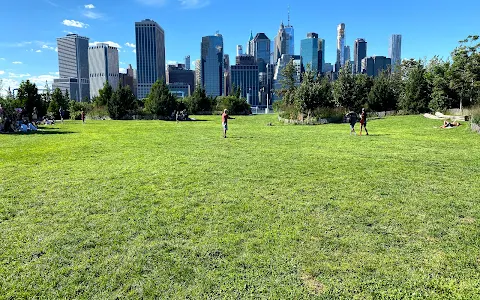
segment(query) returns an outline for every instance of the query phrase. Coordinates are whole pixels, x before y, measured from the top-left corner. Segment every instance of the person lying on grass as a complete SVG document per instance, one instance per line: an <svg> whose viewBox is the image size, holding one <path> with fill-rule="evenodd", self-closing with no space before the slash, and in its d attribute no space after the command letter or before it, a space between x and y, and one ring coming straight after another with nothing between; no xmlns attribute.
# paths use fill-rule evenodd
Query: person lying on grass
<svg viewBox="0 0 480 300"><path fill-rule="evenodd" d="M222 119L223 133L224 138L226 138L226 134L228 129L228 119L236 119L231 117L228 114L228 110L226 109L224 109L224 111L222 115Z"/></svg>
<svg viewBox="0 0 480 300"><path fill-rule="evenodd" d="M442 128L450 128L457 127L461 125L459 122L453 121L455 122L450 122L446 120L445 119L443 126L439 127Z"/></svg>

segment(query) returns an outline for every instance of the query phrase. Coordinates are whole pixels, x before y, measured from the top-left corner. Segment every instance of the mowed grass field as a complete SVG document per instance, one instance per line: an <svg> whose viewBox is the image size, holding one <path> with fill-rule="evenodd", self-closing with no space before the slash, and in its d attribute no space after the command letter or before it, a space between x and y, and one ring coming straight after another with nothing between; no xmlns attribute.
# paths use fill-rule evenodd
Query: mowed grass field
<svg viewBox="0 0 480 300"><path fill-rule="evenodd" d="M383 298L474 299L480 297L480 136L469 131L468 125L446 130L436 128L443 122L416 116L392 117L368 122L370 136L349 136L349 124L313 126L294 126L280 124L274 115L237 117L229 122L229 138L223 139L219 116L199 116L197 122L131 121L65 121L36 134L0 136L0 299L54 298L103 299L127 298L200 299L374 299Z"/></svg>

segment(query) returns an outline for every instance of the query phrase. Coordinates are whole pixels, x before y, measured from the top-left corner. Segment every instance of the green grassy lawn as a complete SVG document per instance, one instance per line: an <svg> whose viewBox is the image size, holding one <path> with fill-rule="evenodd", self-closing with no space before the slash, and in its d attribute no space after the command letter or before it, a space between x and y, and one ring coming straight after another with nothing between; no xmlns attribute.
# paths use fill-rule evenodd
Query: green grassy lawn
<svg viewBox="0 0 480 300"><path fill-rule="evenodd" d="M369 121L370 136L349 136L349 125L296 126L279 124L274 115L239 117L229 122L229 137L223 140L219 116L200 116L198 122L128 121L70 121L45 129L43 133L23 135L0 135L0 299L35 298L81 298L85 299L148 298L296 299L317 298L372 299L385 298L454 298L472 299L480 297L480 135L470 132L467 126L444 130L437 128L442 122L417 116L395 117Z"/></svg>

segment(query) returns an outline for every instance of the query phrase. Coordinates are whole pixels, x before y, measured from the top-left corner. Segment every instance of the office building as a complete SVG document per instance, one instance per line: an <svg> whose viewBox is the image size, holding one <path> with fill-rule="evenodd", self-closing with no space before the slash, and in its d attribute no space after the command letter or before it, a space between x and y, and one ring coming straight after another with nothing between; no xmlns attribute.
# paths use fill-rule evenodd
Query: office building
<svg viewBox="0 0 480 300"><path fill-rule="evenodd" d="M203 87L202 84L202 77L201 64L201 60L199 59L198 58L195 62L195 87L197 87L199 85Z"/></svg>
<svg viewBox="0 0 480 300"><path fill-rule="evenodd" d="M391 65L391 59L384 56L374 56L370 57L367 57L362 60L362 73L372 77L376 77L377 76L383 71L388 71Z"/></svg>
<svg viewBox="0 0 480 300"><path fill-rule="evenodd" d="M146 19L135 23L136 49L136 53L138 82L137 91L139 100L147 97L153 84L158 80L165 82L166 78L165 69L165 34L163 28L161 27L155 22L149 19Z"/></svg>
<svg viewBox="0 0 480 300"><path fill-rule="evenodd" d="M228 54L224 54L224 75L223 86L223 95L226 96L230 94L231 74L230 61L229 56Z"/></svg>
<svg viewBox="0 0 480 300"><path fill-rule="evenodd" d="M223 50L223 38L221 34L218 33L213 36L208 36L202 37L201 50L201 59L202 85L205 90L207 95L210 96L215 97L223 95L224 68L223 63L224 63Z"/></svg>
<svg viewBox="0 0 480 300"><path fill-rule="evenodd" d="M132 91L134 94L136 98L137 96L137 73L136 69L133 69L131 64L130 63L128 67L126 70L128 76L133 78L133 82Z"/></svg>
<svg viewBox="0 0 480 300"><path fill-rule="evenodd" d="M59 71L59 79L54 79L53 88L59 88L63 93L68 92L72 100L80 101L89 100L90 98L89 75L89 62L88 58L89 38L80 36L76 34L69 34L65 37L57 38L57 40Z"/></svg>
<svg viewBox="0 0 480 300"><path fill-rule="evenodd" d="M243 54L243 49L242 45L237 45L237 55L235 56L242 56Z"/></svg>
<svg viewBox="0 0 480 300"><path fill-rule="evenodd" d="M236 59L236 65L256 65L255 59L254 56L250 55L244 55L240 56L237 56Z"/></svg>
<svg viewBox="0 0 480 300"><path fill-rule="evenodd" d="M401 55L401 53L402 35L398 34L393 34L390 39L389 52L389 56L391 59L392 70L395 70L395 67L401 64L402 60Z"/></svg>
<svg viewBox="0 0 480 300"><path fill-rule="evenodd" d="M335 70L337 72L344 65L345 59L345 25L346 24L342 23L337 26L337 54Z"/></svg>
<svg viewBox="0 0 480 300"><path fill-rule="evenodd" d="M119 83L119 56L117 48L104 43L102 43L89 47L88 51L89 61L89 69L90 91L90 98L97 97L99 94L99 90L102 89L107 81L114 91L117 90Z"/></svg>
<svg viewBox="0 0 480 300"><path fill-rule="evenodd" d="M246 98L248 103L252 106L259 106L259 76L258 65L254 64L255 65L235 65L231 66L231 80L232 88L240 88L241 93L241 97Z"/></svg>
<svg viewBox="0 0 480 300"><path fill-rule="evenodd" d="M191 70L191 64L190 55L187 55L185 58L185 69L187 70Z"/></svg>
<svg viewBox="0 0 480 300"><path fill-rule="evenodd" d="M350 62L351 58L350 53L351 55L350 50L350 46L345 46L344 51L344 64L347 64L345 63Z"/></svg>
<svg viewBox="0 0 480 300"><path fill-rule="evenodd" d="M271 42L269 38L264 34L266 33L256 33L258 34L254 37L252 45L253 45L252 50L253 50L251 55L253 55L257 63L261 63L265 65L269 63L270 61L270 46Z"/></svg>
<svg viewBox="0 0 480 300"><path fill-rule="evenodd" d="M354 74L361 74L362 72L362 61L367 55L367 43L364 38L359 38L355 40L354 45Z"/></svg>
<svg viewBox="0 0 480 300"><path fill-rule="evenodd" d="M187 70L187 66L184 64L173 64L167 66L167 74L166 72L167 79L167 83L169 84L180 83L188 85L190 89L190 94L193 94L195 87L195 72L191 70Z"/></svg>
<svg viewBox="0 0 480 300"><path fill-rule="evenodd" d="M302 57L302 61L305 69L307 69L307 65L310 70L316 73L321 73L322 71L323 51L322 53L323 44L323 40L318 39L318 34L313 32L307 34L307 38L302 40L301 41L300 56Z"/></svg>
<svg viewBox="0 0 480 300"><path fill-rule="evenodd" d="M288 50L287 45L288 47L287 39L288 39L284 24L282 22L276 37L275 38L275 45L273 53L273 64L277 64L279 59L284 55L288 55Z"/></svg>
<svg viewBox="0 0 480 300"><path fill-rule="evenodd" d="M121 87L126 87L127 85L134 94L134 80L132 76L128 76L130 75L127 73L119 73L119 83Z"/></svg>
<svg viewBox="0 0 480 300"><path fill-rule="evenodd" d="M179 82L177 83L168 83L167 86L171 94L177 97L178 98L184 98L191 95L191 85Z"/></svg>

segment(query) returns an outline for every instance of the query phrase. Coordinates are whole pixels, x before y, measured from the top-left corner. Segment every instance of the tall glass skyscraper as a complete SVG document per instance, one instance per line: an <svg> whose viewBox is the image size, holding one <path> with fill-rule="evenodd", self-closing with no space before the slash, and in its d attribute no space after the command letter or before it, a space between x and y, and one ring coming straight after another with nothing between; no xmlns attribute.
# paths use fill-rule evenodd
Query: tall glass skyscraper
<svg viewBox="0 0 480 300"><path fill-rule="evenodd" d="M321 67L322 59L322 55L321 48L322 46L317 33L307 33L307 39L301 40L300 56L302 57L302 61L305 68L307 69L307 66L309 66L309 69L317 73L322 71L322 65Z"/></svg>
<svg viewBox="0 0 480 300"><path fill-rule="evenodd" d="M207 95L215 97L223 95L224 66L223 43L223 39L222 35L217 33L213 36L208 36L202 37L201 50L201 73L202 85L205 90Z"/></svg>
<svg viewBox="0 0 480 300"><path fill-rule="evenodd" d="M359 38L355 40L354 45L354 73L357 74L361 74L362 72L362 60L366 57L367 53L367 43L364 38Z"/></svg>
<svg viewBox="0 0 480 300"><path fill-rule="evenodd" d="M345 25L346 24L342 23L337 26L337 57L336 62L337 68L341 67L344 65L345 61Z"/></svg>
<svg viewBox="0 0 480 300"><path fill-rule="evenodd" d="M90 99L89 74L89 61L88 56L89 38L80 36L76 34L69 34L65 37L59 38L57 40L58 53L59 71L59 78L54 80L53 87L54 89L58 87L64 94L67 89L72 100L81 101L85 99Z"/></svg>
<svg viewBox="0 0 480 300"><path fill-rule="evenodd" d="M280 59L284 54L288 55L288 41L287 43L288 36L285 30L285 26L284 26L283 22L282 22L276 37L275 36L273 59L273 64L277 64L279 58Z"/></svg>
<svg viewBox="0 0 480 300"><path fill-rule="evenodd" d="M257 34L253 40L253 51L252 55L254 56L256 61L258 62L262 61L264 64L268 64L270 61L270 46L271 42L269 38L264 34L266 33L257 33Z"/></svg>
<svg viewBox="0 0 480 300"><path fill-rule="evenodd" d="M136 45L136 52L137 70L138 82L137 91L139 100L147 97L153 84L159 79L165 82L166 78L165 67L165 37L164 30L155 22L149 19L146 19L135 23Z"/></svg>
<svg viewBox="0 0 480 300"><path fill-rule="evenodd" d="M392 70L394 70L396 66L401 64L401 51L402 35L398 34L393 34L390 39L389 54L389 55L391 59Z"/></svg>

